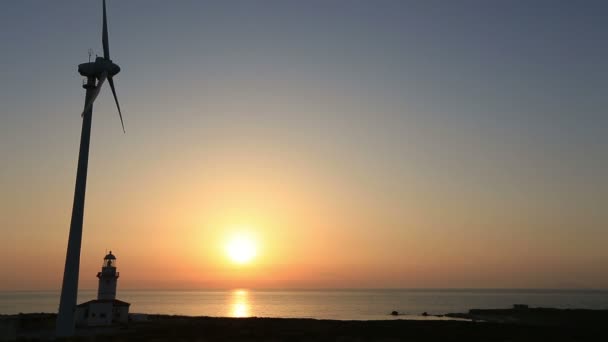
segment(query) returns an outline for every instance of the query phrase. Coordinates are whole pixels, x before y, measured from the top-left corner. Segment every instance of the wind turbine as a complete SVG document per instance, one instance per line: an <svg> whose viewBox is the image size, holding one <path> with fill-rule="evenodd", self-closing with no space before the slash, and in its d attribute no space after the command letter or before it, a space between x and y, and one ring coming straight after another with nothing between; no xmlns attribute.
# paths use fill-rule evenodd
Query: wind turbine
<svg viewBox="0 0 608 342"><path fill-rule="evenodd" d="M106 1L103 0L103 29L102 33L103 57L96 57L94 62L83 63L78 66L78 70L81 75L87 78L87 82L82 87L86 90L84 109L82 113L83 120L73 206L66 257L63 281L58 315L56 323L56 335L59 337L72 336L74 332L76 303L77 299L79 268L86 185L89 151L93 104L98 95L105 80L107 80L111 88L117 107L124 133L124 124L114 85L113 77L120 72L120 67L110 60L106 8Z"/></svg>

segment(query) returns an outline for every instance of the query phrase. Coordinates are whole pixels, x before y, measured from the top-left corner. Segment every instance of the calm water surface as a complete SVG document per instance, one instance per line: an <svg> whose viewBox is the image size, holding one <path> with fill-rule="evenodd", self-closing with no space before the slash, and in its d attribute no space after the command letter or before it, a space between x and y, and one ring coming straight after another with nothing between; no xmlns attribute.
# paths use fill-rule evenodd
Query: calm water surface
<svg viewBox="0 0 608 342"><path fill-rule="evenodd" d="M190 315L240 317L306 317L324 319L361 320L390 319L389 313L394 310L408 314L407 318L419 318L421 313L439 314L451 312L465 312L472 308L506 308L520 302L532 306L570 308L608 309L608 291L568 290L331 290L273 291L253 290L202 291L156 291L124 290L119 292L118 299L132 303L130 312ZM59 292L24 292L0 292L0 314L12 314L22 312L56 312L59 300ZM79 293L78 303L96 298L96 291L84 290Z"/></svg>

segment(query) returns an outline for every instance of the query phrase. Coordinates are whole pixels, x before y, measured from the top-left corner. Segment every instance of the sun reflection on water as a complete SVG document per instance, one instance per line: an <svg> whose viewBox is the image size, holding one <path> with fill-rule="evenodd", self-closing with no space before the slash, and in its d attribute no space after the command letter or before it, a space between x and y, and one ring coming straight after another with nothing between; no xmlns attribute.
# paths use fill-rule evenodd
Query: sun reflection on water
<svg viewBox="0 0 608 342"><path fill-rule="evenodd" d="M251 317L250 309L250 305L248 297L248 291L240 289L232 291L231 296L231 317Z"/></svg>

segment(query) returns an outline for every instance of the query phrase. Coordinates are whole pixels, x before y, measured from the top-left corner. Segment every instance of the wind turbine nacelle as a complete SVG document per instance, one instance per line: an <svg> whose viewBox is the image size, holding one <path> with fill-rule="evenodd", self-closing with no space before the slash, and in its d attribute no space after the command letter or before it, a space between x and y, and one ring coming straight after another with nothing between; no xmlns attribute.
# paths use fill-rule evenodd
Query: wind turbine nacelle
<svg viewBox="0 0 608 342"><path fill-rule="evenodd" d="M107 60L102 57L97 57L95 62L83 63L78 66L78 71L82 76L89 77L95 77L99 78L105 70L107 73L110 78L120 72L120 67L111 61Z"/></svg>

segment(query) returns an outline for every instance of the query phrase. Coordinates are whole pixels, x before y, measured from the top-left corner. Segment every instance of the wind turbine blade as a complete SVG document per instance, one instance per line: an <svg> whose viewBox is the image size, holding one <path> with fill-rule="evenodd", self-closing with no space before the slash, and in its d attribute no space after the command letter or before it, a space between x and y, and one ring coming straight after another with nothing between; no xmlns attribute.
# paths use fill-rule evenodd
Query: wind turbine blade
<svg viewBox="0 0 608 342"><path fill-rule="evenodd" d="M119 103L116 93L114 82L112 77L108 77L108 82L111 88L118 110L120 119L123 131L123 133L126 133L123 120Z"/></svg>
<svg viewBox="0 0 608 342"><path fill-rule="evenodd" d="M108 39L107 17L106 12L106 2L107 1L103 0L103 24L102 41L104 53L104 57L106 60L110 60L109 44Z"/></svg>
<svg viewBox="0 0 608 342"><path fill-rule="evenodd" d="M87 102L86 101L85 107L82 113L82 117L91 108L93 104L100 92L102 86L107 77L107 73L105 72L104 72L99 79L96 87L95 88L93 93Z"/></svg>

